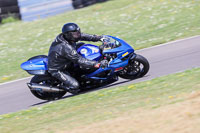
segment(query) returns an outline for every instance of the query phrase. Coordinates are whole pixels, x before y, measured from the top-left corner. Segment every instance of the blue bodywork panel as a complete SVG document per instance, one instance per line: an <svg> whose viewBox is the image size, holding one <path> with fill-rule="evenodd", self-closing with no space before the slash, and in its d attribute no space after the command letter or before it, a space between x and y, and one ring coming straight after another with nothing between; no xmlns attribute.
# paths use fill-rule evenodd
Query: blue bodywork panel
<svg viewBox="0 0 200 133"><path fill-rule="evenodd" d="M37 59L33 59L25 62L21 64L21 67L22 69L27 71L28 70L48 70L47 65L48 59L46 58L41 58Z"/></svg>

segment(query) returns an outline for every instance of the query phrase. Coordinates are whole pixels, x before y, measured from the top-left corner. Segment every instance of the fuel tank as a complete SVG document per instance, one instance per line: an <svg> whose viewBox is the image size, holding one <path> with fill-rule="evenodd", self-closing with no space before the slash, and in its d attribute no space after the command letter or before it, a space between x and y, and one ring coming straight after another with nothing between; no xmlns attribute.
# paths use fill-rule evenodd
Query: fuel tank
<svg viewBox="0 0 200 133"><path fill-rule="evenodd" d="M100 59L102 55L98 46L90 44L86 44L82 46L76 51L80 54L80 55L90 60L94 60L99 61L99 59Z"/></svg>

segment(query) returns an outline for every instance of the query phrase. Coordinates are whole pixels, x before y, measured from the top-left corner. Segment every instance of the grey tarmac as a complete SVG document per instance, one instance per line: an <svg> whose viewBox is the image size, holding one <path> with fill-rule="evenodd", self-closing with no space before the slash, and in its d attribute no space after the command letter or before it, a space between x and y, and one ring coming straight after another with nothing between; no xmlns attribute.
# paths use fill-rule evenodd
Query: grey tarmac
<svg viewBox="0 0 200 133"><path fill-rule="evenodd" d="M109 89L107 88L114 87L128 84L132 84L134 83L143 81L150 80L154 78L166 75L183 71L189 69L200 67L200 36L195 36L193 37L192 37L164 44L136 51L137 54L141 54L142 55L148 59L150 63L150 70L147 74L147 75L139 79L134 80L130 81L130 80L121 79L118 81L112 84L105 87L103 88ZM24 79L13 81L8 83L0 84L0 114L4 114L12 112L14 112L26 109L37 105L41 105L47 103L47 101L43 101L33 96L28 88L26 84L30 81L30 78L26 78Z"/></svg>

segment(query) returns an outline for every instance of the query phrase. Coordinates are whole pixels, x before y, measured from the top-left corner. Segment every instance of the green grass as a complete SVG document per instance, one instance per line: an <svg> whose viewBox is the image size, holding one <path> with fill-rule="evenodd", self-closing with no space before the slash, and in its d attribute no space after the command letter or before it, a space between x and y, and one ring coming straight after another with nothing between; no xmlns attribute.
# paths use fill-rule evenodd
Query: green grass
<svg viewBox="0 0 200 133"><path fill-rule="evenodd" d="M5 24L0 26L0 82L3 82L28 76L27 73L20 69L20 64L33 56L41 54L47 54L51 43L57 35L61 32L61 28L64 23L73 22L79 24L83 32L94 34L107 34L120 37L132 45L135 49L139 49L186 37L200 34L200 0L124 0L116 0L114 1L110 0L110 1L83 9L77 10L34 22L17 22Z"/></svg>
<svg viewBox="0 0 200 133"><path fill-rule="evenodd" d="M2 20L2 24L15 22L18 21L19 21L19 19L14 17L15 16L10 15L10 16Z"/></svg>
<svg viewBox="0 0 200 133"><path fill-rule="evenodd" d="M192 92L200 91L200 68L195 68L197 69L188 70L184 72L166 76L154 79L150 81L143 82L135 84L108 89L104 89L97 91L84 94L51 103L41 106L31 108L27 110L14 113L2 115L0 115L0 129L1 133L9 133L14 131L16 133L28 133L32 132L37 133L42 133L40 132L48 133L62 131L66 131L77 128L94 123L112 119L117 117L125 113L128 113L137 109L151 110L171 104L184 101L187 99L187 95Z"/></svg>

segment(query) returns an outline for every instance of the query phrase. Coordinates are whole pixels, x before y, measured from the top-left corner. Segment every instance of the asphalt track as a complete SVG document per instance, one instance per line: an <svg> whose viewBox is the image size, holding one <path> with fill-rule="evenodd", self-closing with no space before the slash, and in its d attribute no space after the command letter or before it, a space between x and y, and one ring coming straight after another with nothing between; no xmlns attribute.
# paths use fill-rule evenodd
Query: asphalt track
<svg viewBox="0 0 200 133"><path fill-rule="evenodd" d="M180 72L189 69L193 68L200 67L200 36L197 36L193 37L168 43L136 51L137 54L140 54L144 56L149 60L150 64L150 70L146 76L142 78L135 80L130 81L128 80L121 79L118 81L112 84L105 87L103 87L105 88L115 87L120 85L130 84L147 80L166 75L173 73ZM24 78L26 79L22 79L15 81L13 81L8 83L0 84L0 114L4 114L12 112L14 112L26 109L34 106L43 104L47 103L47 101L43 101L39 99L38 99L32 95L27 86L26 83L30 81L30 78ZM65 98L69 98L68 94ZM99 89L103 89L103 88L99 88Z"/></svg>

